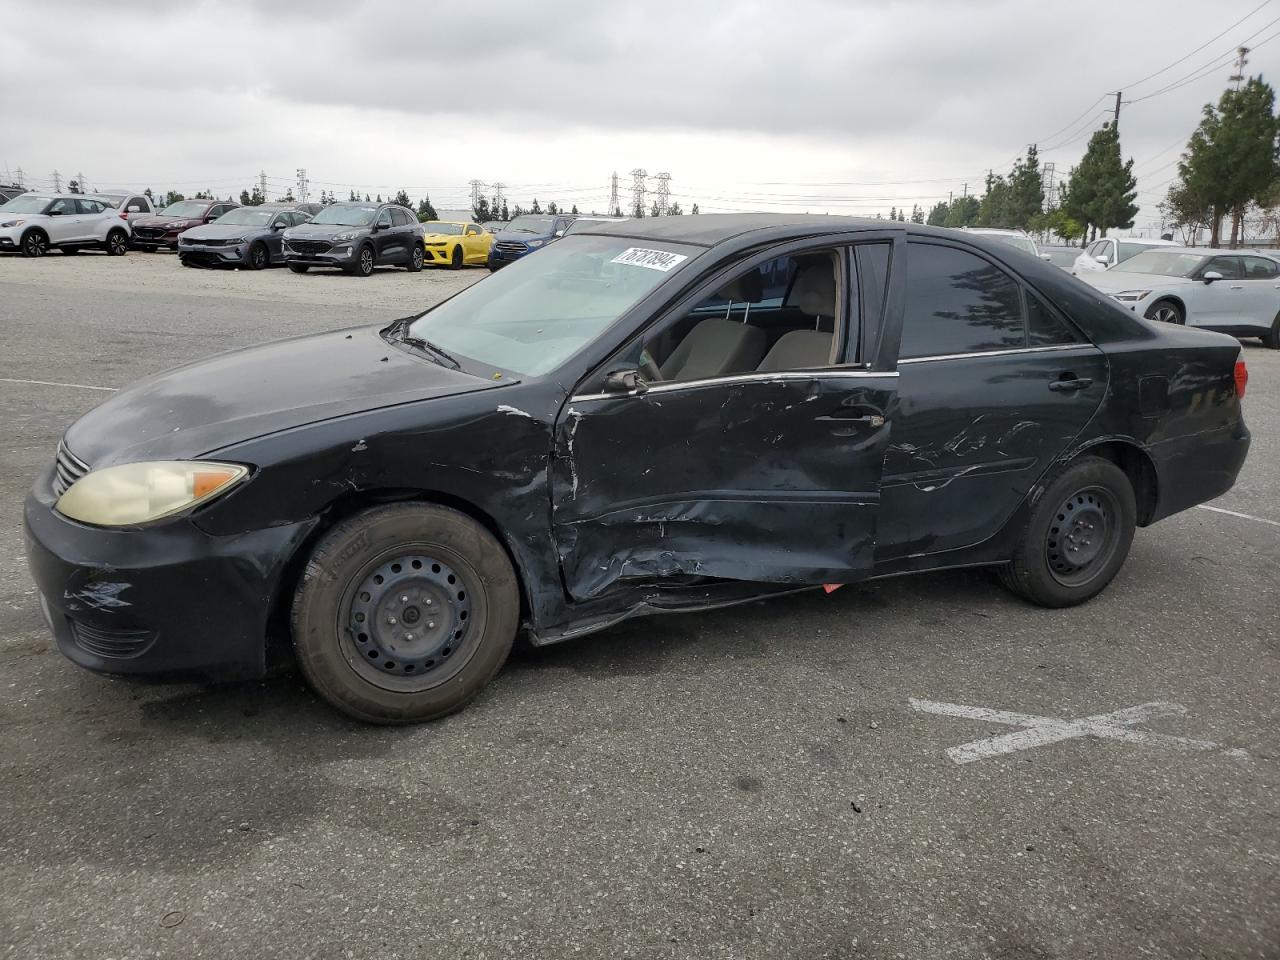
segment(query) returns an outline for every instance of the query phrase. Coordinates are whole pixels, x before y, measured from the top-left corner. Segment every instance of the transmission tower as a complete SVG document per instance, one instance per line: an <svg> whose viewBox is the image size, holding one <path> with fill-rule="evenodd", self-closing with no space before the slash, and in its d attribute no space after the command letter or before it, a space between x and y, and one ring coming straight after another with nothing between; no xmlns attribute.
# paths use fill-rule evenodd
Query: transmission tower
<svg viewBox="0 0 1280 960"><path fill-rule="evenodd" d="M622 216L619 205L618 184L618 175L616 170L612 173L611 180L611 189L609 213L612 216Z"/></svg>
<svg viewBox="0 0 1280 960"><path fill-rule="evenodd" d="M471 195L471 207L473 211L478 207L482 196L482 191L485 185L480 179L473 179L470 181Z"/></svg>
<svg viewBox="0 0 1280 960"><path fill-rule="evenodd" d="M24 187L24 172L22 168L18 167L14 175L14 185L20 187Z"/></svg>
<svg viewBox="0 0 1280 960"><path fill-rule="evenodd" d="M1044 192L1046 210L1053 210L1057 204L1055 177L1056 172L1054 162L1050 161L1043 164L1042 171L1042 184Z"/></svg>
<svg viewBox="0 0 1280 960"><path fill-rule="evenodd" d="M267 199L267 176L264 169L259 174L259 190L261 198L265 202Z"/></svg>
<svg viewBox="0 0 1280 960"><path fill-rule="evenodd" d="M667 215L669 208L669 183L671 176L669 172L661 172L656 175L658 183L656 191L657 195L656 199L659 215Z"/></svg>
<svg viewBox="0 0 1280 960"><path fill-rule="evenodd" d="M637 168L631 171L633 178L632 192L633 196L633 215L643 217L645 213L645 201L647 172L641 168Z"/></svg>
<svg viewBox="0 0 1280 960"><path fill-rule="evenodd" d="M53 192L56 194L61 193L61 176L58 170L55 169L52 173L51 177L53 184Z"/></svg>
<svg viewBox="0 0 1280 960"><path fill-rule="evenodd" d="M297 200L300 202L306 202L308 198L308 193L309 181L307 177L307 172L305 168L298 168L296 172L297 173L298 195Z"/></svg>
<svg viewBox="0 0 1280 960"><path fill-rule="evenodd" d="M490 185L494 191L492 205L492 211L496 220L501 216L501 208L505 202L504 191L506 184L499 182Z"/></svg>

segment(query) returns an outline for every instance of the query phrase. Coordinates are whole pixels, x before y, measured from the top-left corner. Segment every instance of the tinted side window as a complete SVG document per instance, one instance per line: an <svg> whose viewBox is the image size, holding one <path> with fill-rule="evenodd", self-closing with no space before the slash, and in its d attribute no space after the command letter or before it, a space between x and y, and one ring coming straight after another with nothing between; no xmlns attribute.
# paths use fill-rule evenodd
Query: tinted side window
<svg viewBox="0 0 1280 960"><path fill-rule="evenodd" d="M394 221L392 220L390 208L383 208L378 214L376 222L379 224L390 226Z"/></svg>
<svg viewBox="0 0 1280 960"><path fill-rule="evenodd" d="M81 199L77 201L79 208L79 212L85 214L96 214L101 213L104 208L103 204L97 201L85 199Z"/></svg>
<svg viewBox="0 0 1280 960"><path fill-rule="evenodd" d="M912 242L909 246L907 274L907 292L900 351L900 359L968 353L1023 347L1026 339L1021 290L1012 278L986 260L958 249Z"/></svg>
<svg viewBox="0 0 1280 960"><path fill-rule="evenodd" d="M1071 329L1034 294L1027 290L1028 347L1068 344L1078 342L1078 338Z"/></svg>
<svg viewBox="0 0 1280 960"><path fill-rule="evenodd" d="M1246 278L1251 279L1273 279L1280 275L1280 267L1273 261L1264 257L1244 257Z"/></svg>
<svg viewBox="0 0 1280 960"><path fill-rule="evenodd" d="M1223 279L1243 279L1243 274L1240 257L1230 256L1218 256L1208 261L1201 270L1201 275L1213 271L1220 273Z"/></svg>
<svg viewBox="0 0 1280 960"><path fill-rule="evenodd" d="M60 198L52 203L48 209L48 213L52 215L70 215L76 213L77 209L75 200L67 198Z"/></svg>

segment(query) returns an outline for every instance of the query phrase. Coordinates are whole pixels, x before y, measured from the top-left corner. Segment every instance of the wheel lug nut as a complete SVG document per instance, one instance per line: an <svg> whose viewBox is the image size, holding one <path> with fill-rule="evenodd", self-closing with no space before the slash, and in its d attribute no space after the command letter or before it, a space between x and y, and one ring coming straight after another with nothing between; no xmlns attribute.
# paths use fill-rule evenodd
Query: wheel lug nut
<svg viewBox="0 0 1280 960"><path fill-rule="evenodd" d="M414 640L414 635L411 633L407 633L405 637L406 642L410 642Z"/></svg>
<svg viewBox="0 0 1280 960"><path fill-rule="evenodd" d="M393 625L397 624L397 619L393 616L389 616L387 619L388 624Z"/></svg>
<svg viewBox="0 0 1280 960"><path fill-rule="evenodd" d="M436 625L434 621L429 621L427 624L427 628L430 629L434 629Z"/></svg>
<svg viewBox="0 0 1280 960"><path fill-rule="evenodd" d="M403 595L399 598L401 603L407 603L409 599L407 595Z"/></svg>
<svg viewBox="0 0 1280 960"><path fill-rule="evenodd" d="M433 602L432 600L428 598L424 601L424 605L430 607L428 606L432 606Z"/></svg>

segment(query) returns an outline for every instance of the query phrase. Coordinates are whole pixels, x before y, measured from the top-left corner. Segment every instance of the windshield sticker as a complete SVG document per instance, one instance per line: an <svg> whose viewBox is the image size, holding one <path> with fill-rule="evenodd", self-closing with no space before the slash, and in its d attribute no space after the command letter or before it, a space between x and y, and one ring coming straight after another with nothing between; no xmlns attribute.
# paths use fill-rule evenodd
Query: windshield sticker
<svg viewBox="0 0 1280 960"><path fill-rule="evenodd" d="M657 270L661 272L668 272L689 258L687 256L659 250L640 248L629 248L614 258L611 262L639 266Z"/></svg>

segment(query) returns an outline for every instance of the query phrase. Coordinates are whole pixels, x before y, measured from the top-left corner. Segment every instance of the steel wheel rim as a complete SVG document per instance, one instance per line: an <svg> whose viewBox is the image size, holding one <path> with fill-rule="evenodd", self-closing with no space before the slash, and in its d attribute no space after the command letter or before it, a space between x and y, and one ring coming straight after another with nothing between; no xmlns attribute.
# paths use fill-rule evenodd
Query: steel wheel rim
<svg viewBox="0 0 1280 960"><path fill-rule="evenodd" d="M443 559L431 548L403 545L372 560L352 578L339 606L337 627L344 657L353 670L369 683L393 692L416 693L436 687L457 675L477 651L481 632L473 602L479 595L479 578L461 558Z"/></svg>
<svg viewBox="0 0 1280 960"><path fill-rule="evenodd" d="M1088 584L1108 565L1117 548L1120 514L1119 505L1113 494L1102 487L1090 486L1074 492L1060 504L1052 519L1046 536L1045 555L1050 574L1060 584L1067 587L1078 587Z"/></svg>
<svg viewBox="0 0 1280 960"><path fill-rule="evenodd" d="M371 273L373 268L373 255L371 250L365 248L361 251L360 260L360 266L363 273Z"/></svg>
<svg viewBox="0 0 1280 960"><path fill-rule="evenodd" d="M27 238L25 245L26 251L29 256L36 257L44 255L46 251L46 243L42 237L37 234L33 234Z"/></svg>

